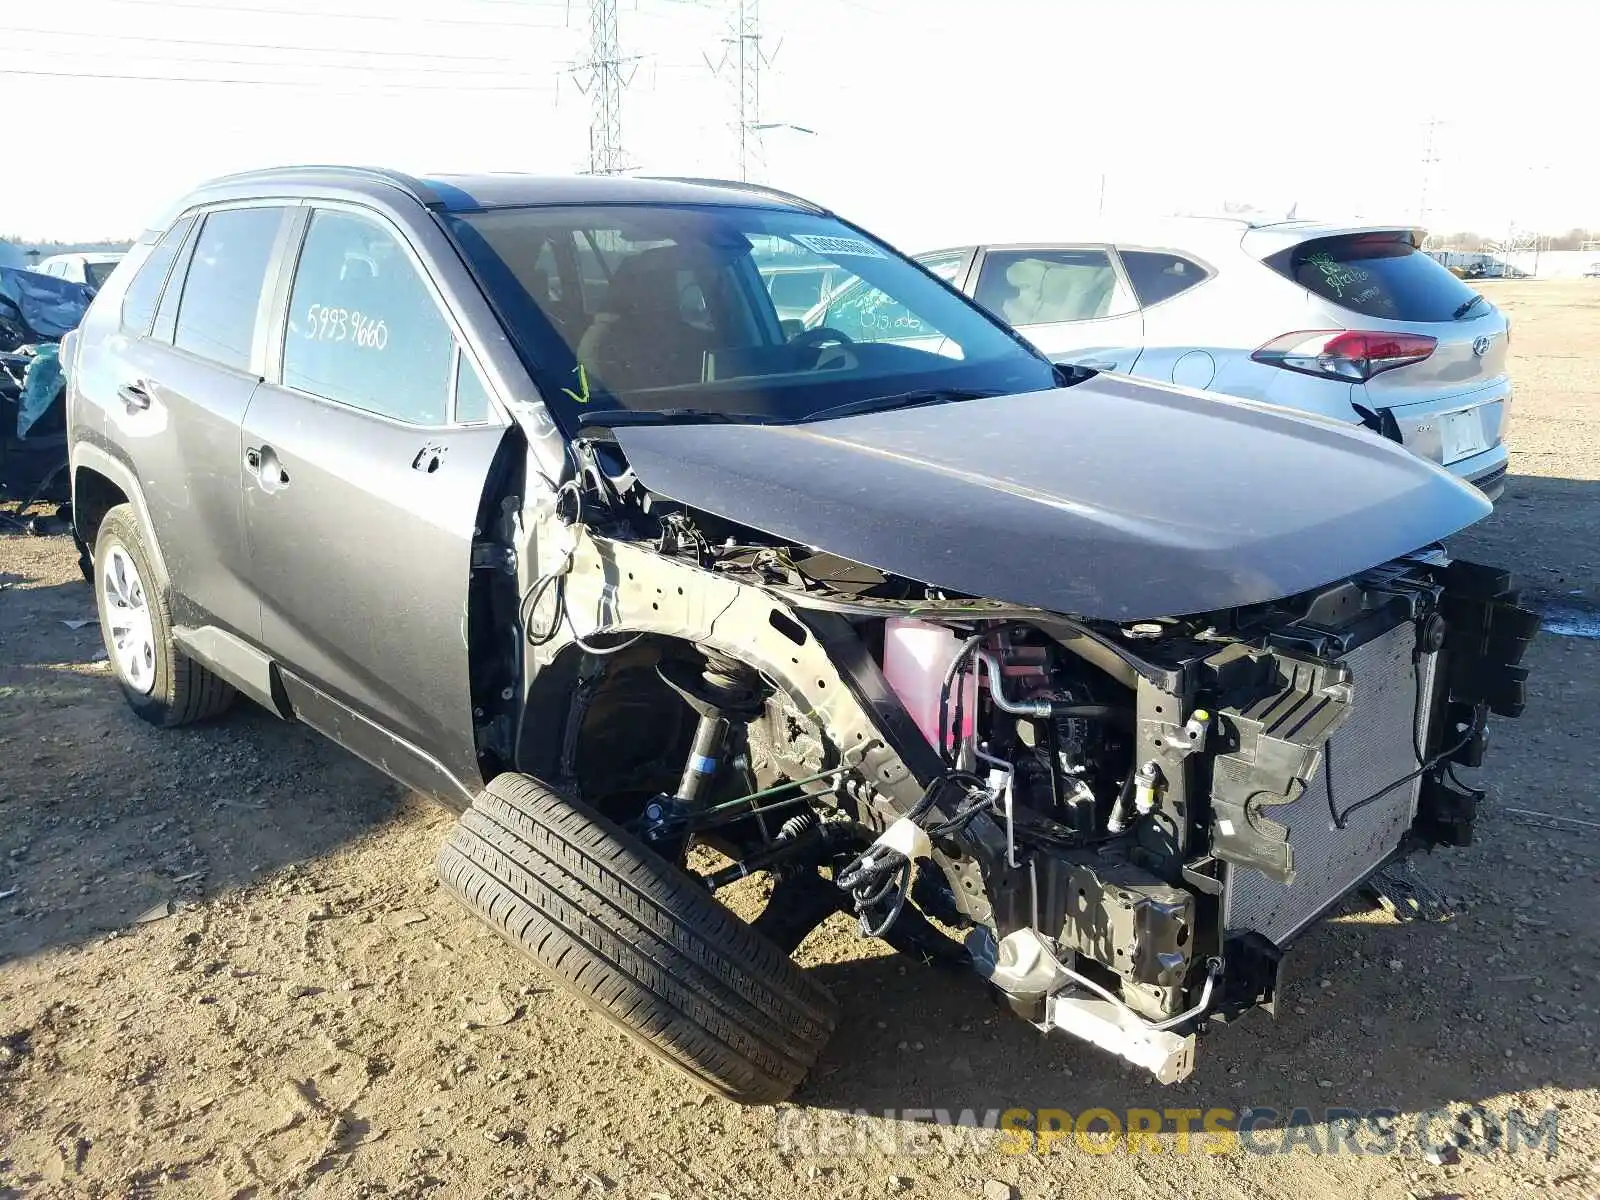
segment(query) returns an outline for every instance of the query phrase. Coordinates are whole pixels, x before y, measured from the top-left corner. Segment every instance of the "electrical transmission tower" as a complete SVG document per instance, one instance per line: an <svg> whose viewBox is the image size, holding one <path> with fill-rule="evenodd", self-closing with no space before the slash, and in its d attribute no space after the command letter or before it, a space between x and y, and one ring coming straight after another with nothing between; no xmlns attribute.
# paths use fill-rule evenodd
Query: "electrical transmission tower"
<svg viewBox="0 0 1600 1200"><path fill-rule="evenodd" d="M622 93L634 76L637 58L621 58L618 41L617 0L589 0L590 51L588 61L575 64L571 70L580 93L589 97L591 105L590 143L588 173L614 175L630 169L622 144L621 115Z"/></svg>
<svg viewBox="0 0 1600 1200"><path fill-rule="evenodd" d="M765 163L763 132L768 126L761 121L761 74L764 67L770 66L777 52L776 46L770 55L765 51L760 25L759 0L731 0L728 34L723 39L722 56L715 62L706 54L706 63L715 77L727 72L733 87L737 114L734 128L737 144L737 157L740 180L750 180L752 169L758 177L764 173Z"/></svg>
<svg viewBox="0 0 1600 1200"><path fill-rule="evenodd" d="M1417 222L1426 231L1425 238L1430 242L1434 240L1432 232L1428 231L1429 219L1429 202L1435 170L1439 160L1436 150L1436 134L1441 121L1435 116L1429 120L1421 163L1421 180Z"/></svg>

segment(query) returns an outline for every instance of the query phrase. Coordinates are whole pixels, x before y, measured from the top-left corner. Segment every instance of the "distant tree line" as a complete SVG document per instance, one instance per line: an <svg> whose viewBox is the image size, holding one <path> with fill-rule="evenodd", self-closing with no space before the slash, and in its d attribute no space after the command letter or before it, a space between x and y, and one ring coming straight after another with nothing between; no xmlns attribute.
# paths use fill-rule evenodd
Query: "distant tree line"
<svg viewBox="0 0 1600 1200"><path fill-rule="evenodd" d="M133 244L125 239L109 239L97 241L66 242L60 241L37 241L15 237L0 237L0 265L15 266L25 266L54 254L80 252L125 251Z"/></svg>
<svg viewBox="0 0 1600 1200"><path fill-rule="evenodd" d="M1474 230L1432 235L1429 245L1438 249L1467 251L1484 250L1502 240L1497 236L1485 236ZM1561 234L1539 234L1539 247L1544 250L1579 250L1587 243L1600 242L1600 229L1573 228Z"/></svg>

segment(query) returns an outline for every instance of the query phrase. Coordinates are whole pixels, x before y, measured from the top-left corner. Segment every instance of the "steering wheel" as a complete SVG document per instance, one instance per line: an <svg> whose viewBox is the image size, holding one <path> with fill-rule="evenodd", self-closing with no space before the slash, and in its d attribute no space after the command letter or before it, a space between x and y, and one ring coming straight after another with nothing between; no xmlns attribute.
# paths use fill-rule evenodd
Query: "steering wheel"
<svg viewBox="0 0 1600 1200"><path fill-rule="evenodd" d="M852 345L854 340L842 332L826 326L819 326L796 334L788 340L791 346L814 346L819 347L834 343L845 345Z"/></svg>

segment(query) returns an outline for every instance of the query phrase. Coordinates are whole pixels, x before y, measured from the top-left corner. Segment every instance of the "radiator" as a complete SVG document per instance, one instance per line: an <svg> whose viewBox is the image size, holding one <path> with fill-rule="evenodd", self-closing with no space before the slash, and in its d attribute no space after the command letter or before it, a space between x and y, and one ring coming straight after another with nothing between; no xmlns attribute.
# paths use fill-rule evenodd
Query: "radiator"
<svg viewBox="0 0 1600 1200"><path fill-rule="evenodd" d="M1424 655L1421 666L1422 712L1418 715L1417 672L1413 662L1417 627L1409 620L1342 656L1351 673L1353 696L1350 714L1330 739L1319 770L1296 801L1264 809L1262 814L1287 827L1294 874L1290 884L1282 884L1251 868L1231 868L1222 913L1226 930L1255 930L1281 945L1355 885L1393 850L1413 821L1421 781L1416 779L1347 817L1344 830L1334 828L1329 804L1341 814L1351 805L1416 770L1420 766L1413 744L1426 745L1427 698L1431 693L1436 656Z"/></svg>

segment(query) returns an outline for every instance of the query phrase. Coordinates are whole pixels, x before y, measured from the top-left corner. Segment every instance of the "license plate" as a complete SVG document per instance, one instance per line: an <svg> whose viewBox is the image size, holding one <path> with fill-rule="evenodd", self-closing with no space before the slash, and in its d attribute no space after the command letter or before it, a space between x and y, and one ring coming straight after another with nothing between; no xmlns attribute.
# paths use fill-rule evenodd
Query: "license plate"
<svg viewBox="0 0 1600 1200"><path fill-rule="evenodd" d="M1440 426L1443 464L1448 465L1488 449L1482 426L1481 413L1476 409L1466 411L1448 414L1440 418Z"/></svg>

